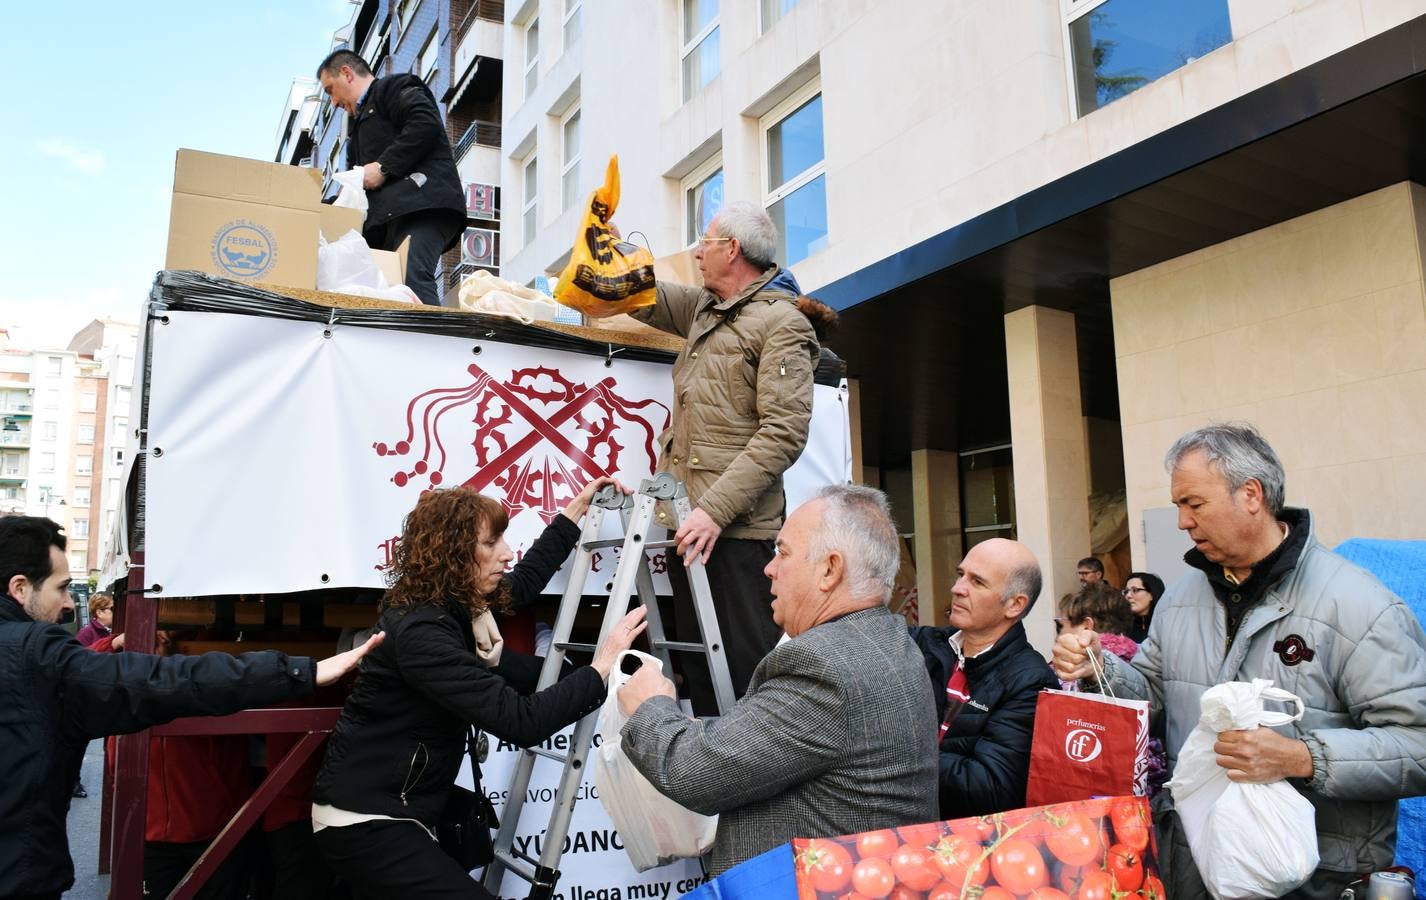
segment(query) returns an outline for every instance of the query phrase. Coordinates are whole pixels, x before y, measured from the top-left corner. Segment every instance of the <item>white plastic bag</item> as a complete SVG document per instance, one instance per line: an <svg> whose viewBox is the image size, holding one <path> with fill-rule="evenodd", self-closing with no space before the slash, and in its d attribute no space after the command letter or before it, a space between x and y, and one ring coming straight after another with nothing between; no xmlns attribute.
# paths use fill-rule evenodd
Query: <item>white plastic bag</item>
<svg viewBox="0 0 1426 900"><path fill-rule="evenodd" d="M552 298L524 285L501 278L481 269L477 269L461 283L458 293L459 307L466 311L513 317L527 324L536 321L553 321L560 308Z"/></svg>
<svg viewBox="0 0 1426 900"><path fill-rule="evenodd" d="M1302 718L1303 704L1295 694L1272 686L1270 679L1255 679L1252 683L1234 682L1217 685L1205 691L1200 700L1201 719L1180 750L1172 779L1167 783L1204 884L1216 900L1281 896L1306 882L1319 863L1314 806L1284 780L1261 785L1232 782L1217 762L1213 748L1219 732L1286 725ZM1297 704L1296 714L1266 711L1262 706L1265 700Z"/></svg>
<svg viewBox="0 0 1426 900"><path fill-rule="evenodd" d="M620 672L623 658L631 655L662 670L662 663L654 657L631 649L621 654L611 673L608 694L600 714L600 746L594 750L593 772L599 798L620 835L629 858L637 870L642 872L676 859L699 856L711 846L716 836L718 817L702 815L688 810L662 794L639 772L622 749L621 731L627 720L617 704L618 691L631 677Z"/></svg>
<svg viewBox="0 0 1426 900"><path fill-rule="evenodd" d="M368 207L368 197L363 186L364 170L359 167L343 172L334 173L333 179L340 187L339 193L334 203L335 206L366 211Z"/></svg>
<svg viewBox="0 0 1426 900"><path fill-rule="evenodd" d="M351 230L333 243L320 238L317 273L317 290L419 304L419 299L410 288L403 284L388 285L365 240L356 230Z"/></svg>

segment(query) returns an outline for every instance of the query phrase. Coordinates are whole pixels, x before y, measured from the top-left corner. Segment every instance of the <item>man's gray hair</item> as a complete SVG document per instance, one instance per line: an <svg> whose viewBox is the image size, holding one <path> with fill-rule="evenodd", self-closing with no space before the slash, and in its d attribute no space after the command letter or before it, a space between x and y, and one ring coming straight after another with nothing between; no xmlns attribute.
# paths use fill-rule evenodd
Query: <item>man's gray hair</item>
<svg viewBox="0 0 1426 900"><path fill-rule="evenodd" d="M1180 437L1165 455L1165 468L1171 473L1184 457L1197 450L1203 451L1209 466L1227 480L1230 492L1235 492L1249 480L1257 480L1261 486L1268 511L1275 517L1282 511L1285 501L1285 473L1277 454L1256 429L1248 423L1222 423L1199 428Z"/></svg>
<svg viewBox="0 0 1426 900"><path fill-rule="evenodd" d="M836 551L844 558L849 591L854 597L880 596L883 602L889 599L901 559L899 538L886 495L878 489L860 485L840 484L822 487L813 498L823 501L824 508L809 542L808 559L816 562Z"/></svg>
<svg viewBox="0 0 1426 900"><path fill-rule="evenodd" d="M760 269L765 269L775 261L777 250L777 232L769 216L763 207L749 201L737 201L726 204L716 215L718 237L737 238L742 256Z"/></svg>
<svg viewBox="0 0 1426 900"><path fill-rule="evenodd" d="M1002 604L1008 603L1011 599L1020 594L1027 595L1028 601L1019 618L1024 618L1034 606L1042 590L1043 582L1042 572L1038 563L1029 563L1011 571L1007 579L1002 597Z"/></svg>

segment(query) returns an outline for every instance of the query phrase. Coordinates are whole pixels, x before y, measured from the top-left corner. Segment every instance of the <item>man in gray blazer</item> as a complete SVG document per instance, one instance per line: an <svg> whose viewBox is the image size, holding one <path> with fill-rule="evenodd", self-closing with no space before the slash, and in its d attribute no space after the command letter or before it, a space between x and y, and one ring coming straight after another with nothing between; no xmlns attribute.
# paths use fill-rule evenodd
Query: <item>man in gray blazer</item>
<svg viewBox="0 0 1426 900"><path fill-rule="evenodd" d="M673 684L651 667L644 667L620 690L620 707L631 716L621 735L627 755L657 789L684 806L704 814L720 814L716 840L709 854L709 869L714 875L795 837L824 837L937 820L936 720L934 699L921 654L908 636L905 620L885 608L901 556L885 495L871 488L840 484L826 488L789 515L777 538L775 556L764 572L771 580L773 618L787 636L757 666L745 696L721 719L689 719L676 704Z"/></svg>

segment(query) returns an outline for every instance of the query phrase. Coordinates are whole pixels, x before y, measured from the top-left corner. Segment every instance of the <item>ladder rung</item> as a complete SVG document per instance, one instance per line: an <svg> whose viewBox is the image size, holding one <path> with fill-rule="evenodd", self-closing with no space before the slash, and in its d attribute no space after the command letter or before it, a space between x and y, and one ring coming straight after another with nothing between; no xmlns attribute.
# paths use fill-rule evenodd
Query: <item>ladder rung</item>
<svg viewBox="0 0 1426 900"><path fill-rule="evenodd" d="M699 643L668 641L653 642L655 648L697 653L707 653L708 649L706 645Z"/></svg>
<svg viewBox="0 0 1426 900"><path fill-rule="evenodd" d="M544 758L550 759L563 764L567 761L567 755L563 753L539 747L524 748L529 752Z"/></svg>
<svg viewBox="0 0 1426 900"><path fill-rule="evenodd" d="M493 854L508 869L527 882L533 884L536 876L534 867L524 862L520 857L524 857L524 854L515 855L519 851L507 851L497 848Z"/></svg>
<svg viewBox="0 0 1426 900"><path fill-rule="evenodd" d="M618 547L622 547L625 542L625 538L616 538L612 539L602 539L593 541L589 541L582 544L582 549L589 551L600 549Z"/></svg>
<svg viewBox="0 0 1426 900"><path fill-rule="evenodd" d="M661 540L659 541L652 541L644 543L644 548L648 550L669 548L676 547L678 542L675 540Z"/></svg>
<svg viewBox="0 0 1426 900"><path fill-rule="evenodd" d="M597 649L594 644L573 642L560 642L553 645L558 649L566 652L573 650L592 653Z"/></svg>

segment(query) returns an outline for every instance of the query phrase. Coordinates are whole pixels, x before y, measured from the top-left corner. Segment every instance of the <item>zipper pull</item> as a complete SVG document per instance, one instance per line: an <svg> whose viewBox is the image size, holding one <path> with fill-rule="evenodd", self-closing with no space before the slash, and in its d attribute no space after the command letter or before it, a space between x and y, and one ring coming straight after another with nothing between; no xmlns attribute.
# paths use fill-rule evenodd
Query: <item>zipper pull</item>
<svg viewBox="0 0 1426 900"><path fill-rule="evenodd" d="M779 371L780 369L780 375L785 376L786 374L786 366L785 362L780 364Z"/></svg>

